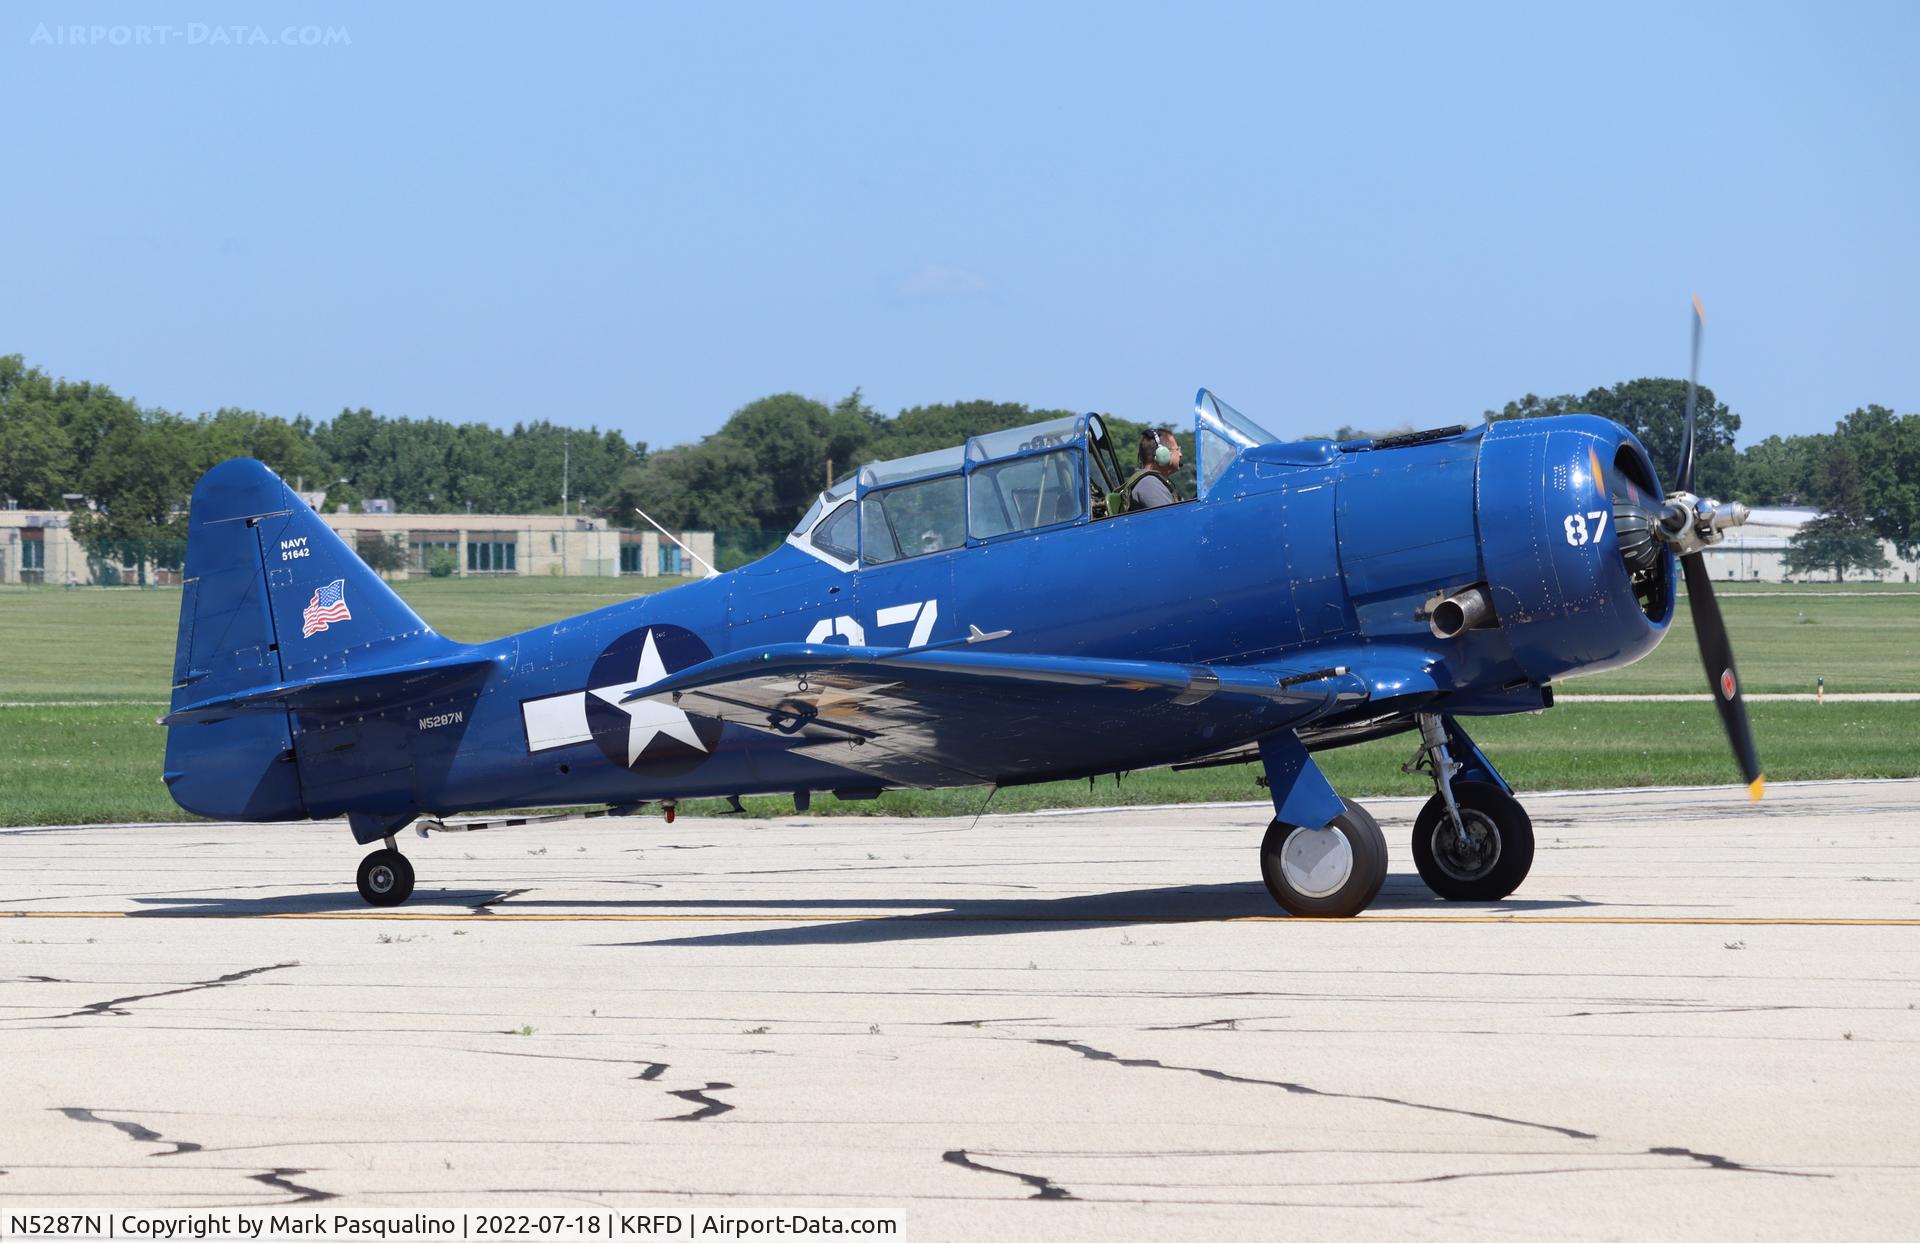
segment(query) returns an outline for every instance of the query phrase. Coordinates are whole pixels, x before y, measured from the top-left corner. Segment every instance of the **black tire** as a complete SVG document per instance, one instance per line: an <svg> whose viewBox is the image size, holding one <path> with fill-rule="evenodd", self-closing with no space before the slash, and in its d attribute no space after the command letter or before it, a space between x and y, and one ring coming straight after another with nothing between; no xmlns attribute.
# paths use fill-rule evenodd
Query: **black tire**
<svg viewBox="0 0 1920 1243"><path fill-rule="evenodd" d="M1380 831L1380 827L1376 818L1363 806L1343 796L1342 801L1350 815L1357 816L1375 831Z"/></svg>
<svg viewBox="0 0 1920 1243"><path fill-rule="evenodd" d="M1536 847L1530 818L1517 800L1494 785L1478 782L1454 782L1452 788L1474 848L1469 852L1460 851L1453 842L1453 828L1442 799L1436 792L1416 817L1411 849L1420 876L1438 897L1452 901L1498 901L1510 895L1528 876Z"/></svg>
<svg viewBox="0 0 1920 1243"><path fill-rule="evenodd" d="M368 854L359 865L356 884L364 900L373 906L393 906L404 902L413 892L415 881L414 870L409 860L397 849L381 849Z"/></svg>
<svg viewBox="0 0 1920 1243"><path fill-rule="evenodd" d="M1296 917L1343 918L1359 914L1374 900L1383 885L1388 864L1385 837L1371 815L1352 801L1343 799L1346 810L1323 830L1304 829L1274 820L1267 830L1261 849L1261 869L1268 891L1282 908ZM1339 834L1349 852L1350 866L1344 878L1330 877L1331 888L1308 891L1291 876L1284 856L1290 841L1303 848L1324 845L1325 839L1311 836L1324 833ZM1295 840L1295 833L1310 835Z"/></svg>

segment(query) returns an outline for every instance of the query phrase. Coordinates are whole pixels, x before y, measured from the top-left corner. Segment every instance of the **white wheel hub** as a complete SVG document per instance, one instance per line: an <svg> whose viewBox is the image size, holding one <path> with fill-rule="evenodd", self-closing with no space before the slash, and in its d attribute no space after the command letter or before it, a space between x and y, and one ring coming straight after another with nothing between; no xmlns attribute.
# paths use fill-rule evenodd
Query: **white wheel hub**
<svg viewBox="0 0 1920 1243"><path fill-rule="evenodd" d="M1281 871L1288 885L1304 897L1323 898L1338 892L1350 879L1354 865L1353 849L1344 833L1333 827L1318 829L1295 827L1286 838L1280 852Z"/></svg>

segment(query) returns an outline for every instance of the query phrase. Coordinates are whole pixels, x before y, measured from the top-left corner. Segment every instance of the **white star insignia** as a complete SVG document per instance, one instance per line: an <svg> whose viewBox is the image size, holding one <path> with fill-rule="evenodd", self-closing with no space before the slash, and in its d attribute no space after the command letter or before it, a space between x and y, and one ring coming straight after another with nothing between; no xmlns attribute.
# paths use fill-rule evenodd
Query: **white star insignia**
<svg viewBox="0 0 1920 1243"><path fill-rule="evenodd" d="M662 734L685 743L702 752L709 750L698 736L686 712L669 704L642 698L623 703L624 698L632 692L655 684L667 676L656 648L653 633L648 630L634 679L624 684L590 689L589 693L629 715L627 765L631 768L654 738Z"/></svg>

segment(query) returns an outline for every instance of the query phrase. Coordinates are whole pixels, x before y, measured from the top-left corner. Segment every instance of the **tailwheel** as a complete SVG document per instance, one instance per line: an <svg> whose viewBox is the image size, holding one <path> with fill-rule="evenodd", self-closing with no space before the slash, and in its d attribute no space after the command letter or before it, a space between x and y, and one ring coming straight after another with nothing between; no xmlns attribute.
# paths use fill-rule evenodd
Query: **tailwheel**
<svg viewBox="0 0 1920 1243"><path fill-rule="evenodd" d="M1440 898L1456 901L1496 901L1507 897L1526 879L1535 853L1531 820L1517 799L1493 784L1459 780L1450 786L1459 810L1460 825L1454 825L1442 794L1435 793L1417 816L1412 839L1412 854L1421 877Z"/></svg>
<svg viewBox="0 0 1920 1243"><path fill-rule="evenodd" d="M357 876L358 889L364 900L373 906L391 906L400 904L413 892L415 880L414 870L409 860L398 849L386 848L371 852L360 863Z"/></svg>
<svg viewBox="0 0 1920 1243"><path fill-rule="evenodd" d="M1286 824L1276 819L1270 824L1261 847L1261 867L1266 886L1278 904L1294 916L1339 918L1357 915L1373 901L1383 885L1387 867L1386 841L1375 819L1355 802L1342 798L1345 810L1324 828L1309 828Z"/></svg>

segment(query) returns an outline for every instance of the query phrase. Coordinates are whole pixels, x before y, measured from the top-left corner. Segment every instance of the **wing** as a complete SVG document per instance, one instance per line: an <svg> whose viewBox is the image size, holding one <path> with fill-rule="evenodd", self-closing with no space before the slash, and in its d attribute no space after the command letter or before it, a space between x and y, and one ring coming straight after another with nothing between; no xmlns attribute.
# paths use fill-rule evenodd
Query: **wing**
<svg viewBox="0 0 1920 1243"><path fill-rule="evenodd" d="M1344 667L1217 667L1148 661L995 653L958 649L903 649L794 644L728 654L683 670L628 697L668 701L688 712L793 737L821 760L872 776L880 784L910 786L1016 782L1041 777L1078 776L1153 765L1210 752L1275 729L1303 723L1343 702L1368 696L1368 685Z"/></svg>

